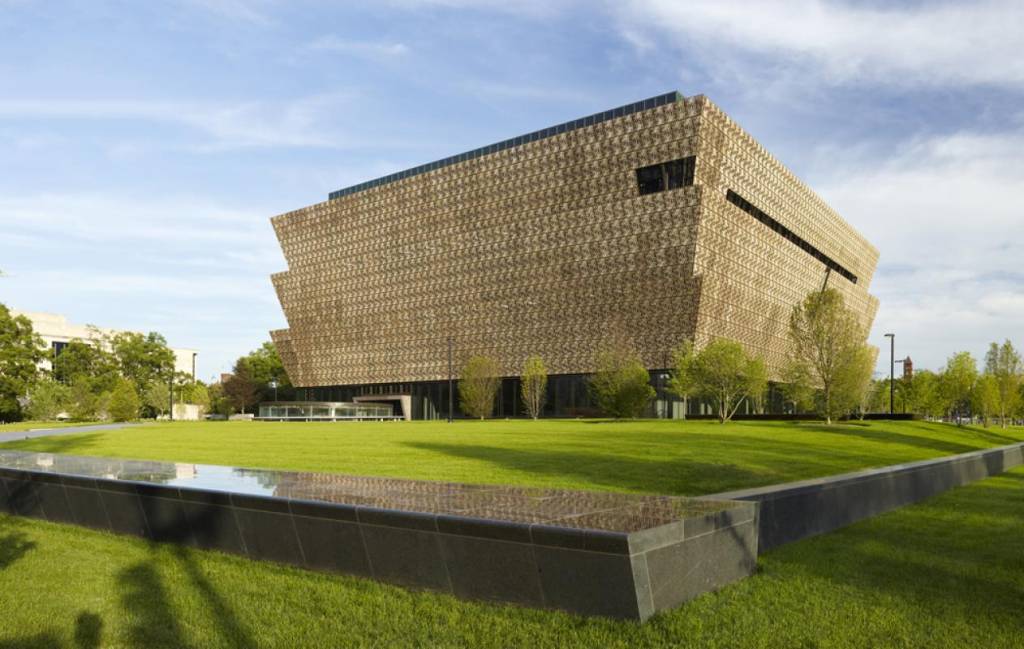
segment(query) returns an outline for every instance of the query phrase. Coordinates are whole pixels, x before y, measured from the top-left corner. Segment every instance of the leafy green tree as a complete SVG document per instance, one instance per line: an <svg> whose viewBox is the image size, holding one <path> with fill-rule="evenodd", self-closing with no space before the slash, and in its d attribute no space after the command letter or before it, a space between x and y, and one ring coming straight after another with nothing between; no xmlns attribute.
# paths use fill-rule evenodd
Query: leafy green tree
<svg viewBox="0 0 1024 649"><path fill-rule="evenodd" d="M792 405L794 414L810 412L815 409L815 394L808 366L800 363L787 363L782 370L779 387L785 401Z"/></svg>
<svg viewBox="0 0 1024 649"><path fill-rule="evenodd" d="M841 365L835 381L831 406L836 416L852 414L857 411L862 418L870 408L874 386L872 378L876 357L871 348L862 344L854 347L849 351L850 356Z"/></svg>
<svg viewBox="0 0 1024 649"><path fill-rule="evenodd" d="M98 380L83 376L79 376L77 380L70 385L68 407L67 411L72 419L76 421L96 421L106 416L110 392L105 390L98 384Z"/></svg>
<svg viewBox="0 0 1024 649"><path fill-rule="evenodd" d="M650 384L650 375L638 355L624 346L620 346L599 351L595 360L596 371L589 379L588 388L595 404L606 414L615 418L636 418L642 415L656 392Z"/></svg>
<svg viewBox="0 0 1024 649"><path fill-rule="evenodd" d="M672 367L670 371L671 376L666 387L667 391L679 397L683 401L682 417L685 421L687 415L689 398L694 395L696 388L693 376L694 349L692 341L682 341L672 352Z"/></svg>
<svg viewBox="0 0 1024 649"><path fill-rule="evenodd" d="M740 343L725 339L716 339L697 352L691 364L691 373L698 393L711 401L715 406L720 422L724 423L730 420L745 400L752 399L764 392L767 382L767 373L763 360L748 354Z"/></svg>
<svg viewBox="0 0 1024 649"><path fill-rule="evenodd" d="M209 412L225 416L229 416L233 411L233 406L224 389L224 385L220 382L216 382L209 386L208 390L209 400Z"/></svg>
<svg viewBox="0 0 1024 649"><path fill-rule="evenodd" d="M992 376L995 384L993 411L1000 418L1000 424L1004 429L1008 424L1008 420L1019 407L1021 400L1022 372L1024 372L1024 366L1020 355L1009 340L1005 340L1002 345L992 342L986 356L986 374Z"/></svg>
<svg viewBox="0 0 1024 649"><path fill-rule="evenodd" d="M802 366L801 372L805 372L820 390L819 412L830 425L833 418L848 412L849 405L848 394L836 394L837 386L847 390L852 383L850 378L857 374L852 370L862 359L865 335L854 314L846 307L841 293L834 288L810 293L802 303L795 306L790 318L789 337L792 344L788 364Z"/></svg>
<svg viewBox="0 0 1024 649"><path fill-rule="evenodd" d="M1000 396L998 380L994 375L986 373L979 376L971 396L971 405L972 413L980 417L984 426L988 427L990 418L999 413L1000 409Z"/></svg>
<svg viewBox="0 0 1024 649"><path fill-rule="evenodd" d="M199 405L201 413L209 412L211 407L211 399L210 394L205 384L200 381L190 381L186 385L182 386L179 392L179 402L194 404Z"/></svg>
<svg viewBox="0 0 1024 649"><path fill-rule="evenodd" d="M235 365L233 374L223 383L224 394L233 407L245 414L247 409L259 402L259 387L253 379L248 365L240 362Z"/></svg>
<svg viewBox="0 0 1024 649"><path fill-rule="evenodd" d="M109 342L112 352L118 363L122 376L134 383L137 392L144 393L153 382L166 381L169 372L173 370L175 359L174 353L167 345L165 338L155 331L145 335L134 332L122 332L113 336Z"/></svg>
<svg viewBox="0 0 1024 649"><path fill-rule="evenodd" d="M521 382L521 396L527 412L533 420L537 420L542 413L546 398L548 376L545 364L540 356L531 356L525 361Z"/></svg>
<svg viewBox="0 0 1024 649"><path fill-rule="evenodd" d="M242 366L246 367L248 375L256 386L261 401L268 401L274 399L287 400L294 398L295 391L285 370L283 364L274 344L268 341L263 343L261 347L240 358L236 361L236 368ZM274 380L277 384L277 389L270 387Z"/></svg>
<svg viewBox="0 0 1024 649"><path fill-rule="evenodd" d="M943 400L940 388L941 376L929 370L920 370L915 372L911 380L912 388L909 392L908 406L912 412L922 415L928 418L936 418L941 417L944 411Z"/></svg>
<svg viewBox="0 0 1024 649"><path fill-rule="evenodd" d="M957 353L948 359L946 367L943 373L942 388L946 411L954 415L958 425L962 425L962 417L969 411L972 400L972 395L978 379L978 373L976 361L970 353L965 351Z"/></svg>
<svg viewBox="0 0 1024 649"><path fill-rule="evenodd" d="M499 366L494 359L481 355L477 355L470 358L462 370L458 386L461 409L467 414L482 420L493 412L495 399L501 382Z"/></svg>
<svg viewBox="0 0 1024 649"><path fill-rule="evenodd" d="M34 332L30 320L24 316L12 316L7 307L0 303L0 421L16 421L22 419L22 408L21 403L38 374L38 363L44 358L45 350L41 339Z"/></svg>
<svg viewBox="0 0 1024 649"><path fill-rule="evenodd" d="M70 400L70 389L65 385L48 378L39 380L30 388L26 411L30 419L41 421L51 421L56 419L59 415L67 410Z"/></svg>
<svg viewBox="0 0 1024 649"><path fill-rule="evenodd" d="M55 356L52 361L53 377L64 384L70 385L80 377L86 377L92 379L98 379L95 383L96 387L105 390L112 389L121 375L116 358L109 352L104 349L101 342L92 342L75 339L69 342L60 353Z"/></svg>
<svg viewBox="0 0 1024 649"><path fill-rule="evenodd" d="M167 383L160 381L153 381L148 387L143 395L143 404L147 407L151 409L156 416L161 416L169 413L171 390Z"/></svg>
<svg viewBox="0 0 1024 649"><path fill-rule="evenodd" d="M141 407L141 403L133 382L126 379L121 379L110 394L107 409L111 418L118 422L137 420Z"/></svg>

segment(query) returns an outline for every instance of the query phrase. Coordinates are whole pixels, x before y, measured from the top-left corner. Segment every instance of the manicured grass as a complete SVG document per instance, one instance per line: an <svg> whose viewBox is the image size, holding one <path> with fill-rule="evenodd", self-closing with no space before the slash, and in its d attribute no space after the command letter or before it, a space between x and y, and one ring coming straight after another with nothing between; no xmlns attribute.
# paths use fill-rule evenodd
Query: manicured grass
<svg viewBox="0 0 1024 649"><path fill-rule="evenodd" d="M555 420L547 421L373 422L309 423L229 422L180 422L11 442L0 447L74 454L403 477L455 481L691 495L783 482L953 454L1024 440L1024 429L967 427L925 422L859 422L826 426L820 423L762 422L694 422L643 420L629 422Z"/></svg>
<svg viewBox="0 0 1024 649"><path fill-rule="evenodd" d="M181 549L72 527L0 515L0 647L205 647L601 647L820 648L903 647L1007 649L1024 645L1024 470L1016 470L831 534L789 545L761 557L757 575L656 617L644 625L505 606L460 601L444 595L406 590L360 579L316 573L209 552Z"/></svg>
<svg viewBox="0 0 1024 649"><path fill-rule="evenodd" d="M23 421L14 423L0 423L0 433L28 431L34 429L50 429L82 426L93 425L97 422L62 422L40 421Z"/></svg>

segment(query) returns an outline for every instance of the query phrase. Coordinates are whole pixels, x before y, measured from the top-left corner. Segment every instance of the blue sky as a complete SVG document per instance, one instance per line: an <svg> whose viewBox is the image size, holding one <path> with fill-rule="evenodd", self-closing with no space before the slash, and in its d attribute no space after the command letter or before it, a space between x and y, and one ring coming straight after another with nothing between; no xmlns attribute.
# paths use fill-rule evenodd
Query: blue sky
<svg viewBox="0 0 1024 649"><path fill-rule="evenodd" d="M267 219L275 214L323 200L329 191L471 148L671 90L709 96L816 190L882 251L872 290L882 303L870 340L882 346L885 331L897 332L897 356L910 354L918 367L939 367L951 352L965 348L981 358L989 341L1010 337L1024 346L1024 238L1024 102L1024 5L1018 2L913 3L762 0L756 3L714 1L398 0L370 3L255 0L157 0L146 2L0 0L0 270L0 301L21 309L64 313L77 322L165 333L172 345L199 348L201 378L210 378L285 323L267 276L286 267Z"/></svg>

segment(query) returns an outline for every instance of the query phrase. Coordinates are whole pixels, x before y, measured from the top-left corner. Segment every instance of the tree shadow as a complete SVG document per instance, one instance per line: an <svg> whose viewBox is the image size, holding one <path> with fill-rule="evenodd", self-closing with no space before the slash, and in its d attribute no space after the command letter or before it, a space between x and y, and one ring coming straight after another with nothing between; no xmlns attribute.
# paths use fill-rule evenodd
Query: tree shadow
<svg viewBox="0 0 1024 649"><path fill-rule="evenodd" d="M185 640L183 631L170 607L167 592L154 566L149 562L144 561L129 567L119 573L119 579L124 589L121 600L122 605L127 613L127 633L131 646L148 647L160 646L185 648L190 646Z"/></svg>
<svg viewBox="0 0 1024 649"><path fill-rule="evenodd" d="M885 443L893 443L941 452L947 455L952 455L979 450L979 446L936 439L931 437L919 436L896 432L889 430L841 425L812 424L802 426L803 430L824 434L858 438L874 442Z"/></svg>
<svg viewBox="0 0 1024 649"><path fill-rule="evenodd" d="M102 619L94 613L83 611L76 619L74 637L74 649L99 649L101 645ZM53 632L43 632L30 636L6 640L0 639L0 649L64 649L65 646Z"/></svg>
<svg viewBox="0 0 1024 649"><path fill-rule="evenodd" d="M33 541L29 540L26 534L15 531L0 537L0 570L6 568L21 558L27 553L35 548L37 544Z"/></svg>
<svg viewBox="0 0 1024 649"><path fill-rule="evenodd" d="M205 575L197 564L190 550L180 546L174 546L174 554L184 569L192 584L202 597L207 608L214 616L220 627L222 636L232 646L244 648L257 646L255 641L242 625L231 608Z"/></svg>
<svg viewBox="0 0 1024 649"><path fill-rule="evenodd" d="M101 645L101 637L103 624L100 616L94 613L83 611L76 619L76 623L74 637L74 642L76 649L98 649Z"/></svg>
<svg viewBox="0 0 1024 649"><path fill-rule="evenodd" d="M530 450L471 445L424 442L404 442L406 446L452 456L482 461L520 472L561 479L569 478L613 489L644 492L704 494L730 490L739 486L759 485L772 480L772 474L760 473L730 464L699 462L683 458L647 459L610 454L606 455L552 450Z"/></svg>
<svg viewBox="0 0 1024 649"><path fill-rule="evenodd" d="M68 454L86 454L91 449L96 447L99 439L103 436L104 432L92 432L79 434L16 440L0 443L0 448L16 449L36 452Z"/></svg>
<svg viewBox="0 0 1024 649"><path fill-rule="evenodd" d="M1007 473L976 485L959 488L931 500L820 536L782 547L763 555L769 570L802 573L863 591L883 593L948 616L955 610L970 624L982 617L993 624L1008 625L1024 633L1024 618L1019 612L1024 603L1024 590L1014 576L1021 570L1021 539L1024 533L1024 485L1018 484L1024 475Z"/></svg>

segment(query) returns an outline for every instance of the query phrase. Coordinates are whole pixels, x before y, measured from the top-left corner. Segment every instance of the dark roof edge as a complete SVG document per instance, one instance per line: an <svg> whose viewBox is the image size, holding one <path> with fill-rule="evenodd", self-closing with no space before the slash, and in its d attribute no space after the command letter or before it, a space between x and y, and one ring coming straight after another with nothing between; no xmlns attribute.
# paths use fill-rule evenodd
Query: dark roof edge
<svg viewBox="0 0 1024 649"><path fill-rule="evenodd" d="M624 116L683 100L683 95L676 91L667 93L560 124L442 159L335 191L329 194L329 200L335 199L458 163L477 158L510 148L550 137Z"/></svg>

